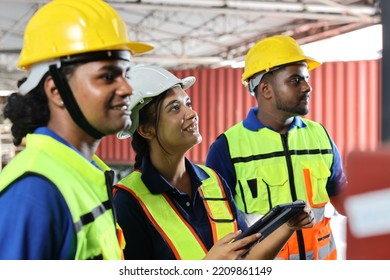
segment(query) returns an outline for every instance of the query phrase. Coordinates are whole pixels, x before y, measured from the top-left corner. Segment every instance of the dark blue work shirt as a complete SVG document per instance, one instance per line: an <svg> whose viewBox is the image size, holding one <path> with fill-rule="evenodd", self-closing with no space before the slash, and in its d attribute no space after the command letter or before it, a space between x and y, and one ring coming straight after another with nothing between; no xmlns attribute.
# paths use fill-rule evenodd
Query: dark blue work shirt
<svg viewBox="0 0 390 280"><path fill-rule="evenodd" d="M214 169L225 178L234 195L235 193L236 179L234 166L231 160L226 137L219 137L216 141L211 144L206 161L206 166ZM342 167L342 161L338 149L331 138L331 141L334 157L332 166L330 171L331 175L327 182L326 188L329 196L331 197L340 193L343 185L345 184L346 179ZM266 127L257 119L258 107L251 108L247 116L243 121L243 125L247 130L256 131ZM300 117L295 117L289 128L289 130L295 127L306 127L306 125Z"/></svg>
<svg viewBox="0 0 390 280"><path fill-rule="evenodd" d="M168 245L146 216L137 200L127 191L119 189L115 195L114 200L119 226L123 229L126 245L124 252L125 259L144 260L150 260L154 259L163 260L169 260L176 259ZM208 249L213 246L212 232L204 204L197 190L201 185L201 181L209 177L206 172L186 159L186 168L190 175L192 186L192 199L186 194L179 191L164 179L153 166L148 158L144 157L143 162L140 169L142 173L141 177L144 183L152 194L158 194L165 193L174 203L177 208L190 225L194 228ZM223 179L221 178L227 196L238 222L238 228L243 230L247 228L245 222L240 214L238 214L230 191Z"/></svg>
<svg viewBox="0 0 390 280"><path fill-rule="evenodd" d="M38 175L31 174L23 177L12 183L7 189L0 193L0 259L33 259L37 260L64 259L74 259L76 254L77 244L76 234L73 224L72 216L63 196L56 186L49 180ZM79 152L62 138L47 127L40 127L33 132L36 134L41 134L49 136Z"/></svg>

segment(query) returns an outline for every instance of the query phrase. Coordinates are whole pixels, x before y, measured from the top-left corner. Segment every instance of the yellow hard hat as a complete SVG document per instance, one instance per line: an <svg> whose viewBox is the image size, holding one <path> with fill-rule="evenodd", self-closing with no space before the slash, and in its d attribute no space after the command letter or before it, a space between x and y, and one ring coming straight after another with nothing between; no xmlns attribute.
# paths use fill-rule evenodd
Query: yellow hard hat
<svg viewBox="0 0 390 280"><path fill-rule="evenodd" d="M133 54L143 53L153 49L154 47L145 43L130 41L128 37L125 23L114 9L108 4L101 0L54 0L44 6L35 13L29 22L25 30L23 48L21 52L17 66L25 70L29 70L32 64L39 62L71 55L79 54L89 52L111 50L128 50Z"/></svg>
<svg viewBox="0 0 390 280"><path fill-rule="evenodd" d="M306 61L309 71L312 70L321 65L321 62L305 55L303 51L296 41L292 37L284 35L277 35L263 39L258 42L251 48L246 56L244 72L242 76L242 82L246 87L248 84L248 79L258 72L269 72L272 68L286 64L301 61Z"/></svg>

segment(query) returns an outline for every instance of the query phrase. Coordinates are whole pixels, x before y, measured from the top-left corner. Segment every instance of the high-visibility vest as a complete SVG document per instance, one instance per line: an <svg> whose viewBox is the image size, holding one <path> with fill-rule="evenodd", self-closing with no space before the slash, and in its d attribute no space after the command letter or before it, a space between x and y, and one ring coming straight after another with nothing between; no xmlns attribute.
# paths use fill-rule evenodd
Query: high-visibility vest
<svg viewBox="0 0 390 280"><path fill-rule="evenodd" d="M126 190L134 197L138 200L146 216L151 222L169 246L176 259L191 260L202 259L208 251L203 242L194 229L181 214L169 197L165 194L152 194L143 182L141 178L141 172L136 170L116 184L116 187ZM237 222L233 213L221 182L218 176L211 169L204 166L199 166L208 173L209 178L202 181L202 186L199 187L199 193L204 201L204 205L208 214L213 236L214 243L229 233L237 231Z"/></svg>
<svg viewBox="0 0 390 280"><path fill-rule="evenodd" d="M63 196L69 208L72 217L74 230L77 235L77 247L75 259L122 259L123 255L117 238L116 225L106 183L105 173L92 164L84 157L72 149L49 136L37 134L28 134L26 138L26 148L17 155L3 170L0 174L0 193L20 177L30 174L36 174L45 177L55 185Z"/></svg>
<svg viewBox="0 0 390 280"><path fill-rule="evenodd" d="M327 181L331 174L330 170L333 162L333 151L330 139L324 127L318 123L305 119L306 128L295 127L290 130L287 135L282 135L272 130L265 128L255 131L247 130L241 121L224 133L227 139L231 159L236 173L235 200L238 208L245 213L263 215L275 205L293 201L298 199L307 201L312 208L317 222L313 228L296 232L279 255L279 258L290 259L299 258L299 252L306 254L306 259L332 259L337 257L334 239L329 224L329 219L324 217L324 207L329 201L326 186ZM304 241L297 242L297 235L303 237Z"/></svg>

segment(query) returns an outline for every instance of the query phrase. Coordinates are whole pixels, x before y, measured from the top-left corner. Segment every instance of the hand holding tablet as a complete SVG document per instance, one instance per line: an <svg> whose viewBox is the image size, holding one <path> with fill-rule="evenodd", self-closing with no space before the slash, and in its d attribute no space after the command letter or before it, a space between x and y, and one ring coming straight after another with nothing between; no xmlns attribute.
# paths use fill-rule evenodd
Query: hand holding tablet
<svg viewBox="0 0 390 280"><path fill-rule="evenodd" d="M304 201L300 200L301 201L295 201L290 203L280 204L275 206L245 231L240 234L235 240L239 240L240 239L258 232L259 232L263 235L259 239L261 240L265 238L269 235L275 230L288 221L297 214L301 212L305 208L306 204Z"/></svg>

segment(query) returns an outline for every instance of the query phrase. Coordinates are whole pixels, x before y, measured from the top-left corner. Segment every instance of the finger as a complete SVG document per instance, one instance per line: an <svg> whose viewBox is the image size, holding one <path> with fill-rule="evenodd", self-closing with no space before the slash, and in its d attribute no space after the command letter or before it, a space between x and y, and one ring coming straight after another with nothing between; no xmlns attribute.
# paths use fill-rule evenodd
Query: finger
<svg viewBox="0 0 390 280"><path fill-rule="evenodd" d="M222 243L221 244L225 243L229 243L233 242L236 237L241 233L241 230L238 230L238 231L230 233L225 236L219 240L218 239L218 243Z"/></svg>
<svg viewBox="0 0 390 280"><path fill-rule="evenodd" d="M312 227L315 223L315 218L313 213L310 213L305 220L306 221L303 221L302 227L309 228L307 227Z"/></svg>
<svg viewBox="0 0 390 280"><path fill-rule="evenodd" d="M305 213L303 212L297 215L289 220L288 225L293 228L299 229L301 227L306 227L304 228L312 227L314 224L314 215L311 210L310 212L312 213Z"/></svg>
<svg viewBox="0 0 390 280"><path fill-rule="evenodd" d="M293 217L288 221L288 225L291 226L292 226L302 223L306 218L307 220L308 214L304 212L303 212L302 212L298 214Z"/></svg>
<svg viewBox="0 0 390 280"><path fill-rule="evenodd" d="M237 240L231 243L233 251L234 250L239 250L244 248L247 249L250 247L261 238L261 234L259 233L255 233L239 240Z"/></svg>

